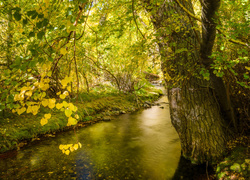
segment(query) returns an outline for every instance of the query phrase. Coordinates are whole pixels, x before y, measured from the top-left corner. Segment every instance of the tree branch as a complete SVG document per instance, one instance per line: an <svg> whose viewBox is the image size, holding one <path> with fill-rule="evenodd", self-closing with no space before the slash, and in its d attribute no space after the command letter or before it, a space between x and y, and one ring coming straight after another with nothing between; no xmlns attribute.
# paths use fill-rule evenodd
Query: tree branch
<svg viewBox="0 0 250 180"><path fill-rule="evenodd" d="M249 48L250 48L250 45L241 41L232 39L227 36L222 30L217 27L216 26L216 30L220 33L227 39L228 39L228 41L236 44L245 46ZM196 20L200 22L202 22L202 20L198 17L197 17L183 6L179 1L180 0L175 0L180 7L191 17ZM205 6L203 2L200 0L203 7Z"/></svg>
<svg viewBox="0 0 250 180"><path fill-rule="evenodd" d="M135 16L135 14L134 10L135 12L134 7L134 0L132 0L132 9L134 21L135 23L137 28L144 39L145 39L145 37L138 26Z"/></svg>

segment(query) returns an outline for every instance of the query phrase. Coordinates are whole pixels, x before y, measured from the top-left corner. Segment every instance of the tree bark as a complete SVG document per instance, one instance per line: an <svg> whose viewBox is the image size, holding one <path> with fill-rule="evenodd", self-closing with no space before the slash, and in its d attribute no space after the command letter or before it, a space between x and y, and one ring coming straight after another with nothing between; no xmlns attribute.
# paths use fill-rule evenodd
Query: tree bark
<svg viewBox="0 0 250 180"><path fill-rule="evenodd" d="M216 22L213 20L217 18L216 16L216 12L218 9L220 5L220 0L203 0L202 17L202 41L200 49L201 60L206 69L209 70L210 74L211 83L218 101L223 117L230 125L231 121L234 126L236 132L237 131L237 127L233 108L232 107L229 92L226 87L222 79L223 78L218 77L213 73L213 69L211 69L211 65L214 61L209 57L211 56L215 38L216 34Z"/></svg>
<svg viewBox="0 0 250 180"><path fill-rule="evenodd" d="M222 157L225 150L226 143L231 137L228 125L221 113L221 105L217 98L220 94L214 94L213 90L222 86L211 86L211 82L203 79L199 73L199 69L206 60L210 62L206 65L210 66L212 60L208 58L211 53L214 42L215 33L213 27L211 31L208 31L200 37L200 33L197 29L197 23L182 9L184 8L194 14L191 0L187 1L179 1L176 4L176 0L161 1L154 4L149 0L144 0L145 7L151 15L151 19L155 28L161 55L162 69L168 89L168 94L170 105L171 120L181 140L182 155L187 158L192 160L193 163L203 163L208 161L213 163ZM218 8L217 3L215 8L213 14ZM205 19L208 12L203 14ZM220 90L225 93L225 89L221 88Z"/></svg>

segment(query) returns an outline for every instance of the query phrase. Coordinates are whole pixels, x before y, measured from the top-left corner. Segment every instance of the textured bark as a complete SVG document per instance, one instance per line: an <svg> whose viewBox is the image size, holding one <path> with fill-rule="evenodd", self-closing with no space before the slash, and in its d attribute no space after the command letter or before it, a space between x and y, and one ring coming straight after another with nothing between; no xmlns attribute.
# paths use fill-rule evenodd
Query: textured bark
<svg viewBox="0 0 250 180"><path fill-rule="evenodd" d="M210 73L210 77L213 88L219 104L220 106L221 112L223 116L228 123L229 124L232 122L236 131L237 131L236 121L235 118L234 111L232 107L229 93L222 79L214 74L212 69L210 68L213 61L210 57L211 56L215 38L216 34L216 24L214 20L215 18L216 20L216 12L218 9L220 5L220 0L203 0L202 17L202 42L200 50L201 60L203 65L208 69Z"/></svg>
<svg viewBox="0 0 250 180"><path fill-rule="evenodd" d="M212 51L215 35L215 25L211 26L203 23L208 31L202 34L202 40L200 40L200 33L193 27L197 27L195 21L188 17L186 12L174 0L160 1L162 3L153 4L149 1L145 0L146 8L151 14L151 19L158 34L158 43L162 60L162 68L168 88L168 95L170 103L171 120L180 137L182 150L182 155L196 163L213 162L222 157L225 150L225 145L230 136L230 129L228 129L227 123L221 113L221 105L216 98L221 94L215 94L212 89L221 88L221 93L225 93L223 88L219 85L211 87L211 83L213 84L216 82L209 82L200 77L196 67L198 67L203 63L210 67L212 60L208 58ZM193 14L193 10L191 1L179 1L179 3ZM205 17L208 13L212 13L205 8L204 19L211 21ZM214 3L213 14L218 8L218 4ZM187 49L180 52L179 49ZM212 14L211 18L215 17Z"/></svg>

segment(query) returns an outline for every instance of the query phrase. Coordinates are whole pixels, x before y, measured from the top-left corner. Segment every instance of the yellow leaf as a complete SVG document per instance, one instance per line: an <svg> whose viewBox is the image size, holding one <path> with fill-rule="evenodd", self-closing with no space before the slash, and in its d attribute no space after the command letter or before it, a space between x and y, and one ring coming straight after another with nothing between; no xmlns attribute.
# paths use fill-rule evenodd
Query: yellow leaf
<svg viewBox="0 0 250 180"><path fill-rule="evenodd" d="M67 155L69 155L70 151L68 150L66 150L65 153Z"/></svg>
<svg viewBox="0 0 250 180"><path fill-rule="evenodd" d="M66 109L65 111L65 115L68 117L70 117L72 113L72 110L70 109Z"/></svg>
<svg viewBox="0 0 250 180"><path fill-rule="evenodd" d="M250 67L245 66L246 69L250 71Z"/></svg>
<svg viewBox="0 0 250 180"><path fill-rule="evenodd" d="M15 113L17 111L14 109L12 109L12 113Z"/></svg>
<svg viewBox="0 0 250 180"><path fill-rule="evenodd" d="M70 109L75 112L77 109L78 108L71 103L67 104L69 105L69 109Z"/></svg>
<svg viewBox="0 0 250 180"><path fill-rule="evenodd" d="M16 94L14 97L14 101L20 101L24 100L24 94L20 93L22 94Z"/></svg>
<svg viewBox="0 0 250 180"><path fill-rule="evenodd" d="M56 101L54 97L53 99L49 99L49 103L48 106L51 110L52 109L55 107L55 103Z"/></svg>
<svg viewBox="0 0 250 180"><path fill-rule="evenodd" d="M48 120L44 118L42 118L40 122L41 125L43 126L48 123Z"/></svg>
<svg viewBox="0 0 250 180"><path fill-rule="evenodd" d="M67 144L66 146L65 144L65 149L67 149L71 147L72 146L74 145L72 144Z"/></svg>
<svg viewBox="0 0 250 180"><path fill-rule="evenodd" d="M75 118L71 117L69 117L68 122L67 126L68 124L68 126L72 125L76 125L77 124L77 120Z"/></svg>
<svg viewBox="0 0 250 180"><path fill-rule="evenodd" d="M51 118L51 114L49 113L44 115L45 117L45 119L50 119Z"/></svg>
<svg viewBox="0 0 250 180"><path fill-rule="evenodd" d="M66 87L68 82L64 79L62 81L61 79L61 83L63 87L63 89Z"/></svg>
<svg viewBox="0 0 250 180"><path fill-rule="evenodd" d="M79 119L79 115L77 113L75 116L76 119Z"/></svg>
<svg viewBox="0 0 250 180"><path fill-rule="evenodd" d="M52 75L52 71L49 71L47 74L48 77L51 77Z"/></svg>
<svg viewBox="0 0 250 180"><path fill-rule="evenodd" d="M57 103L56 106L57 109L61 109L63 107L63 103Z"/></svg>
<svg viewBox="0 0 250 180"><path fill-rule="evenodd" d="M51 68L52 63L48 61L42 65L42 69L45 70L47 70Z"/></svg>
<svg viewBox="0 0 250 180"><path fill-rule="evenodd" d="M64 107L68 107L68 103L65 101L63 101L63 105Z"/></svg>
<svg viewBox="0 0 250 180"><path fill-rule="evenodd" d="M175 29L176 32L179 32L180 30L180 26L177 26Z"/></svg>
<svg viewBox="0 0 250 180"><path fill-rule="evenodd" d="M49 100L48 99L44 99L42 100L42 104L44 107L48 106L49 102Z"/></svg>
<svg viewBox="0 0 250 180"><path fill-rule="evenodd" d="M27 113L31 113L32 111L32 106L28 106L26 113L27 111Z"/></svg>
<svg viewBox="0 0 250 180"><path fill-rule="evenodd" d="M66 97L66 95L62 94L61 93L59 97L61 98L59 99L65 99Z"/></svg>
<svg viewBox="0 0 250 180"><path fill-rule="evenodd" d="M78 144L74 144L73 148L76 150L78 149Z"/></svg>
<svg viewBox="0 0 250 180"><path fill-rule="evenodd" d="M60 51L60 53L64 55L68 53L67 52L66 48L61 48Z"/></svg>
<svg viewBox="0 0 250 180"><path fill-rule="evenodd" d="M70 93L71 91L71 86L68 86L67 89Z"/></svg>
<svg viewBox="0 0 250 180"><path fill-rule="evenodd" d="M47 91L45 90L49 89L49 84L40 83L40 87L43 91Z"/></svg>
<svg viewBox="0 0 250 180"><path fill-rule="evenodd" d="M38 106L32 106L32 111L33 115L36 115L37 114L40 107Z"/></svg>
<svg viewBox="0 0 250 180"><path fill-rule="evenodd" d="M14 101L18 101L19 99L19 94L15 94L14 99Z"/></svg>
<svg viewBox="0 0 250 180"><path fill-rule="evenodd" d="M70 27L72 25L71 21L67 21L67 27Z"/></svg>
<svg viewBox="0 0 250 180"><path fill-rule="evenodd" d="M44 98L46 96L46 92L44 92L41 94L41 98Z"/></svg>
<svg viewBox="0 0 250 180"><path fill-rule="evenodd" d="M73 152L74 150L74 148L72 147L70 147L70 151Z"/></svg>
<svg viewBox="0 0 250 180"><path fill-rule="evenodd" d="M55 94L59 95L61 94L61 91L60 91Z"/></svg>
<svg viewBox="0 0 250 180"><path fill-rule="evenodd" d="M82 145L79 141L78 144L80 149L82 146Z"/></svg>
<svg viewBox="0 0 250 180"><path fill-rule="evenodd" d="M62 145L59 145L59 149L62 150L64 149L64 145L60 144Z"/></svg>
<svg viewBox="0 0 250 180"><path fill-rule="evenodd" d="M61 83L63 87L63 89L66 88L67 84L72 81L72 77L70 77L66 76L62 81L61 79Z"/></svg>
<svg viewBox="0 0 250 180"><path fill-rule="evenodd" d="M21 108L16 110L19 115L26 111L26 108L24 107Z"/></svg>

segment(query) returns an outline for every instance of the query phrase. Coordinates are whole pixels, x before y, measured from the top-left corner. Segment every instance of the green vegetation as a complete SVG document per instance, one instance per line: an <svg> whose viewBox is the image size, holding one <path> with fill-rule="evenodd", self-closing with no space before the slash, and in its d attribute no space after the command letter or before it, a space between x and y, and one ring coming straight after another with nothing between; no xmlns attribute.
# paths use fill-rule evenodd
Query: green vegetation
<svg viewBox="0 0 250 180"><path fill-rule="evenodd" d="M162 94L161 90L155 88L149 85L133 94L128 94L117 91L115 88L104 86L93 89L90 93L83 93L79 94L80 100L79 102L75 103L79 110L78 109L79 120L76 126L81 127L94 123L98 121L107 120L111 120L113 115L119 115L119 114L132 112L139 109L143 107L145 101L153 102ZM65 116L64 112L56 109L51 111L51 110L45 108L41 108L41 111L35 116L28 114L24 114L20 115L9 113L5 113L5 115L0 117L0 153L13 149L18 149L23 146L26 142L31 141L38 140L40 136L47 136L55 133L59 131L64 131L73 127L67 127L67 120L69 120ZM43 116L50 112L52 116L49 120L47 124L42 127L40 123L40 120Z"/></svg>
<svg viewBox="0 0 250 180"><path fill-rule="evenodd" d="M111 115L129 111L141 105L148 97L144 87L147 82L147 75L152 74L165 80L168 90L172 122L182 141L182 154L196 164L208 163L213 164L224 158L227 142L243 135L249 135L250 87L249 82L250 58L250 32L249 19L250 2L246 0L168 0L100 0L96 1L86 0L27 0L17 1L0 1L0 88L1 138L4 142L1 146L1 152L18 146L18 139L31 139L39 134L47 133L55 130L75 127L78 121L91 121L95 119L107 119ZM237 162L228 168L236 171L241 162ZM22 129L17 134L16 129Z"/></svg>
<svg viewBox="0 0 250 180"><path fill-rule="evenodd" d="M226 157L217 165L216 172L218 179L223 180L237 179L241 180L248 179L250 178L249 172L250 174L250 168L249 150L248 137L244 136L239 137L235 139L235 140L228 143L228 151L229 153L227 157Z"/></svg>

